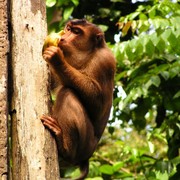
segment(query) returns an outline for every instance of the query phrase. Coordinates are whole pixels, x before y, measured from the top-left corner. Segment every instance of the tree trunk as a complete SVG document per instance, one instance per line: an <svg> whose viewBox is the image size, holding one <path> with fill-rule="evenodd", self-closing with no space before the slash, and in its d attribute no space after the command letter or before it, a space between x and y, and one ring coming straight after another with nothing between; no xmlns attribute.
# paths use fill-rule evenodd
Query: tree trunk
<svg viewBox="0 0 180 180"><path fill-rule="evenodd" d="M48 70L45 62L42 58L42 50L43 42L47 32L46 21L45 1L41 0L12 0L11 5L12 40L12 78L13 84L12 105L12 109L14 113L12 117L12 180L59 180L59 175L58 160L56 146L55 142L48 131L45 129L40 120L40 116L43 114L48 114L48 106L50 102L48 88Z"/></svg>
<svg viewBox="0 0 180 180"><path fill-rule="evenodd" d="M7 81L8 61L9 46L8 35L8 15L7 0L3 0L5 1L0 1L0 179L5 180L7 179L8 169L8 162L7 158L8 152L8 126L7 127L8 122L8 118L7 95L7 85L8 79Z"/></svg>

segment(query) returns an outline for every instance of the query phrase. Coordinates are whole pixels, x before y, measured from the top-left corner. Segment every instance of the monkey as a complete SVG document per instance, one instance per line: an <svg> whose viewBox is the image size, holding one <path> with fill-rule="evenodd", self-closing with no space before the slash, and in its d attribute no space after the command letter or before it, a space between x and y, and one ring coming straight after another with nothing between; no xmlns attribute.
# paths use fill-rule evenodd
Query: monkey
<svg viewBox="0 0 180 180"><path fill-rule="evenodd" d="M44 126L52 132L55 137L59 155L68 165L79 166L81 171L81 176L77 180L83 179L87 176L89 169L89 159L94 152L105 128L108 120L113 99L114 77L116 66L116 61L111 50L107 47L104 34L100 28L84 19L74 19L76 20L71 20L65 25L64 32L59 42L57 47L53 46L50 46L45 49L43 53L43 57L47 63L54 77L58 78L58 90L56 94L56 100L52 110L52 115L42 115L41 120Z"/></svg>

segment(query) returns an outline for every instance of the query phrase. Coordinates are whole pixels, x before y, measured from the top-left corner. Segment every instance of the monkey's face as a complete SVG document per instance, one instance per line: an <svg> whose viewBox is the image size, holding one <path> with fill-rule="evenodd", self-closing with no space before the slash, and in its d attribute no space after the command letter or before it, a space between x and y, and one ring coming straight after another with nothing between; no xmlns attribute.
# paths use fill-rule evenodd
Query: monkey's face
<svg viewBox="0 0 180 180"><path fill-rule="evenodd" d="M60 42L59 43L59 47L62 49L65 56L66 57L73 55L74 53L87 54L88 54L95 51L94 50L100 43L99 44L100 40L102 45L104 42L104 37L102 31L94 25L84 20L74 20L76 21L71 21L68 23L67 24L64 30L65 33L64 34L62 37Z"/></svg>

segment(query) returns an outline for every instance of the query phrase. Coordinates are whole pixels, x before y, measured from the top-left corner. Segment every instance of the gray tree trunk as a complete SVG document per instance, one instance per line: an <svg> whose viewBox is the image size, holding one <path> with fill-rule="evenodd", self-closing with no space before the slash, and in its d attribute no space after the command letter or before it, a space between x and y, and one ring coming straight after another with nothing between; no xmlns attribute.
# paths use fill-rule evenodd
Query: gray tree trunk
<svg viewBox="0 0 180 180"><path fill-rule="evenodd" d="M3 0L5 1L0 1L0 178L1 180L5 180L7 179L8 169L8 159L7 161L8 153L8 127L8 112L7 93L8 95L7 89L8 75L7 77L8 65L8 56L9 50L8 31L8 15L7 0Z"/></svg>
<svg viewBox="0 0 180 180"><path fill-rule="evenodd" d="M12 67L13 71L12 75L13 85L12 109L14 112L12 119L12 180L59 180L59 175L58 160L56 146L55 142L48 131L45 129L40 120L40 116L43 114L48 114L49 99L48 84L48 70L45 62L42 58L42 50L43 42L47 32L46 21L45 1L41 0L12 0L11 5L12 40Z"/></svg>

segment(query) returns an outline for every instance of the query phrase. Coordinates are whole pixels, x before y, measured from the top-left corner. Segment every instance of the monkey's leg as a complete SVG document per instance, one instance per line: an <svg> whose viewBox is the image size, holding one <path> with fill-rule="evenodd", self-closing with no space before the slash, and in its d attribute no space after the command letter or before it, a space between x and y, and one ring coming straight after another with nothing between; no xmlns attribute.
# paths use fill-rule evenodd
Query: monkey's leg
<svg viewBox="0 0 180 180"><path fill-rule="evenodd" d="M48 128L52 133L54 133L56 141L59 154L61 154L62 155L63 153L63 157L67 156L64 154L66 154L66 150L64 148L64 143L62 137L62 132L61 128L58 123L56 119L49 116L44 115L40 118L44 126ZM65 167L67 163L65 162L66 164L64 165Z"/></svg>
<svg viewBox="0 0 180 180"><path fill-rule="evenodd" d="M62 131L56 119L53 118L49 116L44 115L40 118L44 126L46 127L51 131L57 136L61 136L59 135L63 132Z"/></svg>

